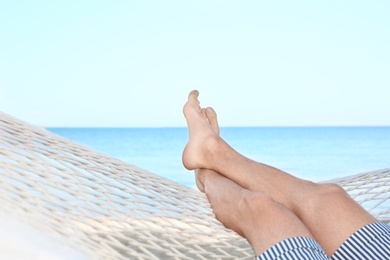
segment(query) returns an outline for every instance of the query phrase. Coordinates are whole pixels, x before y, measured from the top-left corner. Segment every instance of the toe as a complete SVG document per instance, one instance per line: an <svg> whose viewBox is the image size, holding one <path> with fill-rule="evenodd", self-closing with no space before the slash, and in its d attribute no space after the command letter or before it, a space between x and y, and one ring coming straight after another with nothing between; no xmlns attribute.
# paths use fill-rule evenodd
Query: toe
<svg viewBox="0 0 390 260"><path fill-rule="evenodd" d="M189 93L188 100L189 103L199 105L198 97L199 95L199 91L195 90L193 90Z"/></svg>
<svg viewBox="0 0 390 260"><path fill-rule="evenodd" d="M199 91L197 90L192 90L189 94L189 99L193 97L197 98L199 95Z"/></svg>
<svg viewBox="0 0 390 260"><path fill-rule="evenodd" d="M183 109L184 114L186 115L189 113L193 113L190 111L196 111L196 112L200 111L200 103L198 99L199 93L197 90L194 90L189 93L188 100L184 106Z"/></svg>
<svg viewBox="0 0 390 260"><path fill-rule="evenodd" d="M201 112L207 119L207 115L206 108L201 108Z"/></svg>

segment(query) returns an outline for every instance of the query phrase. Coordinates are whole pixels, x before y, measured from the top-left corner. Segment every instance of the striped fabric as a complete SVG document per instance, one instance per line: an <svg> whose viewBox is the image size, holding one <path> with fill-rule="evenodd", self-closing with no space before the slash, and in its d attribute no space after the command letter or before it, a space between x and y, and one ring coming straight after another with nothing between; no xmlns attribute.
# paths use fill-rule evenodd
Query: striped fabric
<svg viewBox="0 0 390 260"><path fill-rule="evenodd" d="M334 254L331 259L334 260L351 260L349 259L358 260L390 260L390 226L379 222L377 222L363 227L346 240Z"/></svg>
<svg viewBox="0 0 390 260"><path fill-rule="evenodd" d="M319 244L314 240L310 238L302 237L296 237L290 238L284 240L268 249L264 253L257 257L257 260L269 260L273 259L288 260L300 259L321 260L328 260L329 258Z"/></svg>
<svg viewBox="0 0 390 260"><path fill-rule="evenodd" d="M291 238L284 240L268 249L261 255L257 257L257 260L271 260L275 259L282 260L336 260L390 260L390 226L380 222L376 222L365 226L356 232L344 242L331 258L329 258L319 244L314 240L310 238L300 237Z"/></svg>

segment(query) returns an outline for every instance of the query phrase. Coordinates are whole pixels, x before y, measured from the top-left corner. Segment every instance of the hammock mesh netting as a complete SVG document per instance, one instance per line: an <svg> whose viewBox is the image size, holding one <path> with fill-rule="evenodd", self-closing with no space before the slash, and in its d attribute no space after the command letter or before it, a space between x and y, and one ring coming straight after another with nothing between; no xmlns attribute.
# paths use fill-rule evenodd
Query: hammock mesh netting
<svg viewBox="0 0 390 260"><path fill-rule="evenodd" d="M60 238L64 245L80 252L89 259L253 259L254 254L249 244L235 233L225 228L215 219L206 197L195 189L183 186L147 171L100 153L54 134L42 128L30 125L0 112L0 217L13 219L33 227L40 232L49 234L53 239ZM390 169L387 169L335 180L333 181L346 189L350 195L381 221L390 222Z"/></svg>

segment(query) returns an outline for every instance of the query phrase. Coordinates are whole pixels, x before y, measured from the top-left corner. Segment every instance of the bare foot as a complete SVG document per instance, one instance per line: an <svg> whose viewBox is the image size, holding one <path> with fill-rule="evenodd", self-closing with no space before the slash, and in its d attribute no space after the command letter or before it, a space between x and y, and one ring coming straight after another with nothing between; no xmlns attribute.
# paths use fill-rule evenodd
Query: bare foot
<svg viewBox="0 0 390 260"><path fill-rule="evenodd" d="M210 125L216 134L219 136L220 132L219 126L217 118L217 114L216 113L212 107L207 107L209 108L204 109L205 113L206 116L210 124Z"/></svg>
<svg viewBox="0 0 390 260"><path fill-rule="evenodd" d="M189 93L188 100L183 109L184 114L186 119L189 131L189 140L184 150L182 157L183 165L190 170L201 168L209 168L211 155L213 154L213 148L218 141L219 137L219 129L216 114L212 108L202 109L200 107L198 99L199 92L195 90Z"/></svg>
<svg viewBox="0 0 390 260"><path fill-rule="evenodd" d="M218 136L220 132L220 131L216 113L213 108L209 107L207 108L202 108L201 111L204 116L206 116L211 127ZM204 182L204 174L206 174L207 170L203 169L195 169L194 172L195 172L195 176L196 184L199 190L202 192L205 190L203 182Z"/></svg>

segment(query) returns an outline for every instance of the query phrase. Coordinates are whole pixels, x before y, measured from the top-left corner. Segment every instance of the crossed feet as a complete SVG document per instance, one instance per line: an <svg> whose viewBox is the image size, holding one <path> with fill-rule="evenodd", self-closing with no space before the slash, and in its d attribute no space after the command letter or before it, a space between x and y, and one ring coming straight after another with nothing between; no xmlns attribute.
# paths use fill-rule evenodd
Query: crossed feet
<svg viewBox="0 0 390 260"><path fill-rule="evenodd" d="M190 170L195 170L196 183L199 190L206 193L215 214L217 218L227 227L233 230L245 238L241 220L246 217L239 213L234 205L238 205L238 201L232 202L239 199L244 190L235 183L214 171L218 153L226 148L226 143L219 136L220 131L216 113L212 107L201 108L198 99L199 92L195 90L189 93L188 100L183 109L189 131L189 140L184 150L182 160L185 167Z"/></svg>
<svg viewBox="0 0 390 260"><path fill-rule="evenodd" d="M211 157L216 150L219 142L221 138L219 136L220 131L216 113L213 108L209 107L205 108L201 108L198 100L199 92L196 90L192 90L189 95L187 103L184 106L183 110L187 123L189 131L189 140L184 150L182 157L183 165L189 170L195 170L197 188L204 193L204 187L203 180L205 171L201 169L212 169L212 162Z"/></svg>

